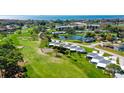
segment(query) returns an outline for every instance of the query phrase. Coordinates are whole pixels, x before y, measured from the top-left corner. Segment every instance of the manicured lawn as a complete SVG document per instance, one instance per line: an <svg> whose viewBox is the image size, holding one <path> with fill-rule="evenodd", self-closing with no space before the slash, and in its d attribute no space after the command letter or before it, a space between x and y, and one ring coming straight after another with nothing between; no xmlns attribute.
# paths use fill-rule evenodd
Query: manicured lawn
<svg viewBox="0 0 124 93"><path fill-rule="evenodd" d="M73 61L69 61L78 67L84 72L85 72L86 75L91 78L96 78L100 77L98 78L104 77L108 77L108 76L104 74L104 71L100 69L96 69L96 65L94 64L89 63L88 59L85 58L85 54L82 54L80 55L76 53L71 53L70 57L71 55L71 60Z"/></svg>
<svg viewBox="0 0 124 93"><path fill-rule="evenodd" d="M57 63L53 62L51 57L49 56L44 56L37 53L37 44L38 46L37 42L31 41L27 41L23 42L25 41L21 42L25 47L22 51L23 55L24 53L25 60L29 63L26 66L28 71L27 72L28 77L87 77L87 75L85 75L85 73L81 71L78 67L69 62L69 59L65 58L67 57L59 59L59 62Z"/></svg>
<svg viewBox="0 0 124 93"><path fill-rule="evenodd" d="M19 40L20 44L21 45L25 47L22 50L22 52L24 56L25 61L27 61L26 68L27 68L27 72L26 73L28 77L37 78L55 78L73 78L87 78L85 77L96 78L109 77L109 76L104 74L103 70L98 69L97 70L95 65L89 63L87 59L86 59L84 54L83 53L80 57L77 53L73 53L68 57L64 55L60 58L57 58L57 60L54 60L54 57L49 55L42 55L38 53L39 41L32 41L27 39L21 40L21 39ZM93 51L91 50L87 49L90 51Z"/></svg>

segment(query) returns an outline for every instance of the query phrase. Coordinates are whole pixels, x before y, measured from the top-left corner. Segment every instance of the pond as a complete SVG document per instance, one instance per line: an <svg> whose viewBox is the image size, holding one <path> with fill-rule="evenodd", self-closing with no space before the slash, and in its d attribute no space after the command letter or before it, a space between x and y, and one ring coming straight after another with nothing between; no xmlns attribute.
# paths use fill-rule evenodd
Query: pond
<svg viewBox="0 0 124 93"><path fill-rule="evenodd" d="M81 40L85 37L76 35L72 35L70 36L59 36L60 39L65 40Z"/></svg>
<svg viewBox="0 0 124 93"><path fill-rule="evenodd" d="M86 42L94 42L95 40L95 38L91 37L86 37L77 35L65 36L61 36L63 35L59 36L59 39L66 40L78 40Z"/></svg>

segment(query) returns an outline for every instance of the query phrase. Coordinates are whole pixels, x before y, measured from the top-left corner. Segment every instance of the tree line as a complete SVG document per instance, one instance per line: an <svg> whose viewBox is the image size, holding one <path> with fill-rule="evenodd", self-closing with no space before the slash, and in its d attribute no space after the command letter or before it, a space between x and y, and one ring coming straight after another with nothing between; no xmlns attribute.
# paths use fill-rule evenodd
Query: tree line
<svg viewBox="0 0 124 93"><path fill-rule="evenodd" d="M1 42L0 43L0 77L5 78L11 78L20 77L24 77L24 73L23 73L24 71L26 69L18 65L18 62L23 62L23 56L19 50L19 49L16 48L14 44L11 40L12 39L6 39Z"/></svg>

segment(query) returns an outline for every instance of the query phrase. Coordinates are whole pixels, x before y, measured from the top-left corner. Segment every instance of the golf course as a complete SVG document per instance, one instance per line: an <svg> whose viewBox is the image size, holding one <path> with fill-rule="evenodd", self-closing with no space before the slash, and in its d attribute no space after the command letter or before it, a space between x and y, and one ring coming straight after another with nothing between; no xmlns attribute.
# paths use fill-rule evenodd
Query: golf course
<svg viewBox="0 0 124 93"><path fill-rule="evenodd" d="M61 57L56 57L54 52L54 50L52 54L46 54L42 53L39 47L40 42L38 41L40 40L32 40L29 34L24 32L25 33L17 34L16 35L16 39L13 39L17 42L18 40L19 45L24 47L22 48L24 49L20 49L24 57L25 62L26 62L25 66L27 70L27 72L25 72L26 76L30 78L30 77L33 78L67 78L87 78L87 77L92 78L96 78L111 77L108 75L106 75L104 71L100 69L97 69L95 65L90 63L89 62L85 57L87 55L83 54L79 55L78 53L71 53L70 57L67 56L62 54ZM94 49L85 49L90 52ZM41 43L42 45L42 42Z"/></svg>

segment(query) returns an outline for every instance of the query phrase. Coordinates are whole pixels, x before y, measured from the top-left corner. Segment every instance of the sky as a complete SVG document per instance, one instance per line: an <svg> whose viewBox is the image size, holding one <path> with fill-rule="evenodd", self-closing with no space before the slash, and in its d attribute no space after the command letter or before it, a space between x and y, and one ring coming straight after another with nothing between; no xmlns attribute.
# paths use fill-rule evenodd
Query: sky
<svg viewBox="0 0 124 93"><path fill-rule="evenodd" d="M113 14L117 15L119 14L123 14L124 5L124 0L0 0L0 15L20 15L24 14L29 15L39 15L37 14L43 15L43 14L47 15L51 14L49 15L64 15L62 14L71 15L79 15L79 14L83 15L87 15L108 14Z"/></svg>

